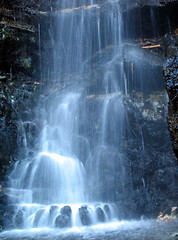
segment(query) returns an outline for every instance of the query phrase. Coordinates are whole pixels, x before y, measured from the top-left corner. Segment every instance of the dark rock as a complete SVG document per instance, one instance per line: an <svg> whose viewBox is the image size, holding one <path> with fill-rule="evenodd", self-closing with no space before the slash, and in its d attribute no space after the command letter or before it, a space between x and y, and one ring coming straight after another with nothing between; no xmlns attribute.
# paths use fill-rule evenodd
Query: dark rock
<svg viewBox="0 0 178 240"><path fill-rule="evenodd" d="M50 213L48 214L52 215L58 210L58 206L57 206L54 205L50 207Z"/></svg>
<svg viewBox="0 0 178 240"><path fill-rule="evenodd" d="M61 214L66 216L70 218L71 216L72 211L70 207L71 206L64 206L61 210L60 212Z"/></svg>
<svg viewBox="0 0 178 240"><path fill-rule="evenodd" d="M68 206L63 206L65 207L61 208L60 212L61 214L56 217L55 223L55 227L62 228L70 227L71 225L71 216L72 212L70 207Z"/></svg>
<svg viewBox="0 0 178 240"><path fill-rule="evenodd" d="M22 228L23 226L23 211L21 210L19 210L16 215L15 218L15 226L18 228Z"/></svg>
<svg viewBox="0 0 178 240"><path fill-rule="evenodd" d="M1 1L0 6L0 15L2 20L0 28L0 53L1 51L0 63L1 67L0 72L0 153L0 180L4 180L4 177L8 170L13 164L17 160L18 156L25 157L24 144L26 140L28 141L28 150L34 149L35 143L34 139L32 140L37 132L34 123L29 125L34 117L34 100L37 99L37 92L38 85L33 84L39 80L39 68L37 67L39 62L39 54L38 35L37 30L40 19L31 13L29 8L34 11L39 7L37 2L31 1L26 1L26 3L20 0L15 0L13 4L9 1ZM24 130L27 130L26 139L24 139ZM27 121L27 126L23 126L23 121ZM22 10L24 6L27 6L26 11Z"/></svg>
<svg viewBox="0 0 178 240"><path fill-rule="evenodd" d="M59 207L55 205L54 205L50 207L49 215L48 224L50 226L57 212Z"/></svg>
<svg viewBox="0 0 178 240"><path fill-rule="evenodd" d="M103 211L99 206L96 210L97 218L99 222L105 222L106 220L106 219L105 215Z"/></svg>
<svg viewBox="0 0 178 240"><path fill-rule="evenodd" d="M5 206L5 204L3 205L1 205L1 209L2 215L1 214L2 227L3 231L5 229L11 229L15 228L15 227L13 223L13 219L16 214L16 206L12 205L7 205L7 202ZM20 218L21 213L19 213L19 221L21 217Z"/></svg>
<svg viewBox="0 0 178 240"><path fill-rule="evenodd" d="M36 213L33 224L33 227L38 227L38 222L39 224L40 218L41 218L43 213L44 213L45 210L43 209L39 209Z"/></svg>
<svg viewBox="0 0 178 240"><path fill-rule="evenodd" d="M166 34L165 35L162 42L162 46L164 50L164 53L167 58L169 58L173 57L178 56L178 50L177 45L178 39L178 35L174 35L170 33Z"/></svg>
<svg viewBox="0 0 178 240"><path fill-rule="evenodd" d="M69 218L63 215L58 215L55 220L55 227L59 228L63 228L70 227L70 223Z"/></svg>
<svg viewBox="0 0 178 240"><path fill-rule="evenodd" d="M6 226L10 227L12 225L11 222L14 212L14 208L10 210L10 213L7 213L7 209L9 208L7 204L8 204L7 198L7 194L5 193L3 187L2 189L2 185L0 185L0 231L4 229L5 229Z"/></svg>
<svg viewBox="0 0 178 240"><path fill-rule="evenodd" d="M87 206L81 206L83 207L79 208L79 214L81 222L83 225L90 225L91 224L91 220L89 211Z"/></svg>
<svg viewBox="0 0 178 240"><path fill-rule="evenodd" d="M178 5L177 0L169 0L171 1L164 0L164 4L161 4L161 0L136 0L132 1L130 0L125 1L121 1L121 5L124 11L123 14L124 23L126 31L125 32L125 37L130 39L130 38L134 39L143 38L148 38L161 37L167 33L173 32L178 25L178 21L177 14ZM132 27L132 22L134 21L136 25L134 29ZM167 18L169 19L169 23L167 22ZM146 21L149 24L145 24Z"/></svg>
<svg viewBox="0 0 178 240"><path fill-rule="evenodd" d="M108 219L111 219L111 213L109 205L105 204L104 207L104 209L107 215Z"/></svg>
<svg viewBox="0 0 178 240"><path fill-rule="evenodd" d="M165 81L166 88L169 98L169 112L168 121L169 129L173 145L173 149L177 158L178 158L178 52L177 53L177 57L173 57L169 58L164 66L163 70ZM177 52L178 51L178 47L175 48L177 48Z"/></svg>

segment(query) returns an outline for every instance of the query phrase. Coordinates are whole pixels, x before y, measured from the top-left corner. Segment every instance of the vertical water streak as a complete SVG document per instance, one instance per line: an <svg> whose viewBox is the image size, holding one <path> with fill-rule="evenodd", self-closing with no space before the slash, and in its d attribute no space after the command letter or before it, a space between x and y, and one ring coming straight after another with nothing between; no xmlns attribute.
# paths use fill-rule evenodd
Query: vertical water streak
<svg viewBox="0 0 178 240"><path fill-rule="evenodd" d="M122 37L122 23L120 9L118 2L112 1L105 1L95 4L95 1L76 1L64 0L59 3L60 9L56 12L52 12L53 18L47 31L50 39L52 53L50 53L48 70L42 68L42 75L46 76L52 86L46 94L41 112L43 129L39 140L40 152L34 157L25 159L18 162L9 177L11 192L10 202L17 205L13 219L13 223L17 228L50 227L68 227L76 225L84 225L95 224L100 221L110 221L115 216L112 205L104 203L115 201L114 188L118 178L114 172L116 168L121 176L120 186L124 181L124 156L122 152L122 140L124 133L125 110L123 94L127 92L126 84L123 80ZM81 142L86 153L82 164L81 157Z"/></svg>

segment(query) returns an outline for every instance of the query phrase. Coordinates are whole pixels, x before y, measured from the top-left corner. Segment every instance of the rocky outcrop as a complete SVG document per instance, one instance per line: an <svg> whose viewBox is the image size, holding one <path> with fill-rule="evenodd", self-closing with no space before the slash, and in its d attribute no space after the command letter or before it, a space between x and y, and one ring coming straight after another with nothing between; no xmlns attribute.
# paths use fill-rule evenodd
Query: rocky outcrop
<svg viewBox="0 0 178 240"><path fill-rule="evenodd" d="M165 81L166 88L169 98L169 107L168 124L171 137L173 145L173 149L177 158L178 158L178 36L175 37L170 35L169 40L173 40L173 44L172 41L167 46L167 54L169 57L164 66L163 70ZM167 39L167 35L165 38Z"/></svg>
<svg viewBox="0 0 178 240"><path fill-rule="evenodd" d="M0 49L1 55L0 60L1 64L0 75L0 98L1 102L0 107L0 120L1 124L0 135L0 147L1 153L0 157L1 165L1 170L0 179L1 181L7 169L16 158L18 154L17 151L18 147L25 144L25 128L31 128L28 133L33 135L33 131L31 126L27 126L22 125L22 121L31 121L33 114L30 110L34 104L35 99L34 98L38 90L38 84L36 81L38 77L38 73L39 69L37 68L39 60L37 24L38 24L38 20L26 13L23 14L20 8L23 7L18 5L19 9L17 9L15 2L13 6L6 1L6 3L1 2L0 15ZM33 98L31 97L33 92ZM21 138L18 138L20 134Z"/></svg>
<svg viewBox="0 0 178 240"><path fill-rule="evenodd" d="M71 219L72 211L70 207L71 206L64 206L60 211L60 215L57 216L55 220L55 226L59 228L63 228L70 227L71 225L71 221L72 221Z"/></svg>
<svg viewBox="0 0 178 240"><path fill-rule="evenodd" d="M175 185L176 173L175 158L171 147L171 143L167 126L166 118L167 114L167 98L164 89L161 91L153 91L147 96L141 92L136 91L131 94L124 97L124 106L127 122L123 127L125 133L121 143L122 150L121 154L116 148L107 148L107 146L103 146L92 153L93 159L89 159L89 163L92 163L92 169L86 162L86 170L88 174L88 187L93 199L101 199L104 201L111 201L116 202L119 209L118 214L121 219L137 217L143 215L152 217L156 217L159 213L165 209L171 209L171 206L174 206L176 197L176 183ZM101 100L97 98L89 98L86 108L93 106L100 109L101 103L106 96L102 96ZM97 115L92 116L92 122L87 124L88 128L87 139L90 139L91 129L101 124L97 124ZM85 156L78 155L79 159L85 159L88 151L88 145L82 144L82 150L85 154ZM107 137L108 143L112 141L114 137L112 133L111 135ZM108 123L107 128L113 126ZM113 115L114 109L111 110Z"/></svg>
<svg viewBox="0 0 178 240"><path fill-rule="evenodd" d="M164 64L163 71L165 83L165 85L168 95L169 99L168 108L168 125L172 141L173 147L173 149L177 158L178 158L178 27L173 34L166 34L163 39L163 47L165 55L167 59L166 63Z"/></svg>
<svg viewBox="0 0 178 240"><path fill-rule="evenodd" d="M175 185L176 173L175 158L172 152L170 139L166 121L167 111L167 101L166 94L164 92L153 92L147 97L137 93L130 98L127 103L128 115L130 126L134 131L131 136L127 136L125 143L128 149L127 154L129 166L127 166L131 173L130 180L126 181L127 186L132 186L127 197L133 203L129 205L125 202L125 213L129 209L128 215L132 212L133 215L138 216L142 214L148 216L157 216L160 210L171 209L171 206L174 206L176 197L176 183Z"/></svg>
<svg viewBox="0 0 178 240"><path fill-rule="evenodd" d="M90 225L91 223L90 214L87 206L81 206L81 208L79 208L79 214L81 222L83 225Z"/></svg>
<svg viewBox="0 0 178 240"><path fill-rule="evenodd" d="M39 19L36 15L32 15L27 6L24 8L25 1L1 1L0 6L0 88L0 182L1 186L0 193L1 197L0 206L1 217L6 217L5 212L7 202L6 191L4 187L6 184L6 175L9 169L18 158L20 154L24 159L26 156L26 149L29 148L29 154L36 144L35 138L38 123L34 121L35 112L34 107L38 101L39 91L39 40L38 29ZM18 214L17 222L20 227L21 213ZM36 6L34 3L31 7L35 11ZM2 219L0 219L0 224L2 228L3 223ZM27 4L31 4L29 0Z"/></svg>

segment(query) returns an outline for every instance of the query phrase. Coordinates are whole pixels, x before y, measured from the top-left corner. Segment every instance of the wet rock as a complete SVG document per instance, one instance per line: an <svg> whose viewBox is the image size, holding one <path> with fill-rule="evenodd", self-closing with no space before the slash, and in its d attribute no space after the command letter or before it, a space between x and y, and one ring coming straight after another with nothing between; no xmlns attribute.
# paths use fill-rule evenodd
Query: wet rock
<svg viewBox="0 0 178 240"><path fill-rule="evenodd" d="M83 207L79 208L79 214L81 222L83 225L90 225L91 223L90 212L89 214L88 207L86 206L81 206Z"/></svg>
<svg viewBox="0 0 178 240"><path fill-rule="evenodd" d="M39 209L36 214L34 219L33 226L34 227L38 227L38 226L40 219L42 216L45 210L43 209Z"/></svg>
<svg viewBox="0 0 178 240"><path fill-rule="evenodd" d="M56 218L55 223L55 227L60 228L65 228L70 226L70 224L69 220L66 216L62 215L58 215Z"/></svg>
<svg viewBox="0 0 178 240"><path fill-rule="evenodd" d="M4 229L4 226L5 228L8 222L9 226L11 225L11 220L14 212L12 209L11 215L7 214L7 208L8 210L7 201L7 196L5 192L4 191L3 186L4 185L0 184L0 231ZM6 223L4 222L6 221ZM5 218L5 221L4 220Z"/></svg>
<svg viewBox="0 0 178 240"><path fill-rule="evenodd" d="M33 109L35 105L35 101L37 86L33 83L39 79L39 71L38 67L39 57L38 35L37 30L39 22L39 18L27 11L31 8L34 12L39 7L37 2L31 1L24 2L20 0L16 0L12 3L9 1L1 1L0 6L0 14L1 18L0 31L0 49L1 53L0 62L1 67L0 72L0 153L0 180L5 180L4 177L9 168L17 159L19 155L23 158L25 154L24 148L24 144L26 140L28 141L28 147L31 151L35 144L33 139L36 132L35 128L27 126L28 139L25 139L24 131L26 126L23 126L23 121L30 122L34 119L34 114ZM23 9L25 5L27 7L25 11Z"/></svg>
<svg viewBox="0 0 178 240"><path fill-rule="evenodd" d="M110 208L106 203L104 206L104 209L106 213L108 218L111 219L111 213Z"/></svg>
<svg viewBox="0 0 178 240"><path fill-rule="evenodd" d="M57 206L54 205L50 207L50 213L48 214L52 215L58 210L58 206Z"/></svg>
<svg viewBox="0 0 178 240"><path fill-rule="evenodd" d="M16 215L15 218L15 226L18 228L22 228L23 226L23 211L21 210L19 210Z"/></svg>
<svg viewBox="0 0 178 240"><path fill-rule="evenodd" d="M169 113L168 121L169 129L173 145L173 149L177 158L178 158L178 55L177 57L173 57L169 58L164 66L163 70L165 81L166 88L169 98L169 103L168 115Z"/></svg>
<svg viewBox="0 0 178 240"><path fill-rule="evenodd" d="M1 216L0 220L2 223L1 227L3 230L6 229L14 229L15 227L13 221L14 218L17 213L16 210L16 206L12 205L8 205L6 201L6 204L0 206L0 211L2 215ZM19 221L20 219L20 212L19 214Z"/></svg>
<svg viewBox="0 0 178 240"><path fill-rule="evenodd" d="M105 215L103 211L99 206L96 210L97 217L99 222L105 222L106 220L106 219Z"/></svg>
<svg viewBox="0 0 178 240"><path fill-rule="evenodd" d="M55 223L55 227L60 228L65 228L67 226L67 222L65 218L66 217L62 215L58 215L56 218Z"/></svg>
<svg viewBox="0 0 178 240"><path fill-rule="evenodd" d="M55 222L55 227L62 228L70 227L71 225L71 216L72 212L70 207L68 206L63 206L65 207L61 208L60 213L61 214L57 216Z"/></svg>
<svg viewBox="0 0 178 240"><path fill-rule="evenodd" d="M48 225L51 226L54 218L58 210L58 206L53 205L53 206L50 207L49 216L48 221Z"/></svg>
<svg viewBox="0 0 178 240"><path fill-rule="evenodd" d="M170 33L169 33L165 34L165 35L162 42L162 46L164 50L164 53L167 58L169 58L173 57L178 56L178 50L177 46L178 40L178 36L176 33L175 35Z"/></svg>
<svg viewBox="0 0 178 240"><path fill-rule="evenodd" d="M71 216L72 211L70 207L71 206L64 206L61 210L60 212L61 214L70 218Z"/></svg>

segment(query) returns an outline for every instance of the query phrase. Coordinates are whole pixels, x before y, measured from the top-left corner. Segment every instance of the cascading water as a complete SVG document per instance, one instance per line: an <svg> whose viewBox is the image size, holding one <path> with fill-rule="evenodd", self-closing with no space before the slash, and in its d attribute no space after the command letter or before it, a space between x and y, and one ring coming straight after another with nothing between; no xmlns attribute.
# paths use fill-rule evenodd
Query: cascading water
<svg viewBox="0 0 178 240"><path fill-rule="evenodd" d="M48 78L54 86L64 86L63 90L53 90L45 100L45 111L41 111L43 122L43 130L39 142L41 150L34 159L18 161L9 177L10 185L10 205L15 206L12 221L12 225L18 228L51 227L65 227L95 224L99 222L110 221L116 217L116 210L111 202L115 201L111 186L117 183L124 186L124 163L121 144L124 130L125 113L122 92L126 92L127 87L123 75L121 29L121 18L119 6L115 1L106 1L102 4L97 1L76 1L65 0L57 2L60 10L54 13L52 28L48 30L52 46L49 68L43 70L43 76ZM118 175L111 180L103 178L103 171L107 171L106 176L111 175L114 168L119 168ZM93 71L98 63L99 67L97 71Z"/></svg>
<svg viewBox="0 0 178 240"><path fill-rule="evenodd" d="M145 231L149 239L162 239L169 232L160 222L152 221L118 221L118 219L129 219L144 216L156 216L157 211L164 209L165 204L172 206L174 195L174 176L168 166L173 166L171 146L166 131L167 126L165 121L166 103L162 83L162 61L158 50L155 55L152 51L141 48L139 38L143 38L141 24L145 20L136 14L138 9L134 9L133 13L121 11L120 6L133 5L131 0L52 0L53 7L50 12L40 11L42 20L38 27L40 48L41 90L39 97L39 103L36 107L37 116L34 121L18 121L21 128L19 142L23 140L25 151L19 150L19 155L26 151L25 159L19 158L9 176L9 185L7 189L8 202L6 206L7 210L4 216L6 228L14 230L2 232L0 238L9 240L14 239L60 239L71 239L71 233L73 239L143 239ZM41 135L35 140L35 144L30 144L26 129L30 124L37 128L37 134ZM155 25L154 9L150 13L150 22ZM149 33L152 37L157 36L154 26L153 33ZM147 37L147 27L144 22L145 31ZM108 231L113 231L109 236Z"/></svg>

